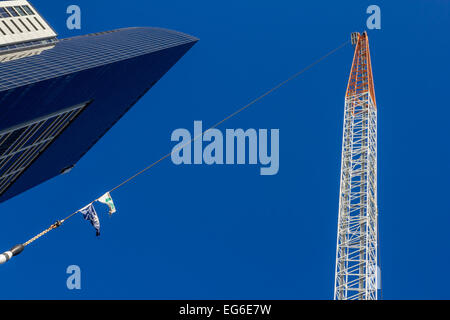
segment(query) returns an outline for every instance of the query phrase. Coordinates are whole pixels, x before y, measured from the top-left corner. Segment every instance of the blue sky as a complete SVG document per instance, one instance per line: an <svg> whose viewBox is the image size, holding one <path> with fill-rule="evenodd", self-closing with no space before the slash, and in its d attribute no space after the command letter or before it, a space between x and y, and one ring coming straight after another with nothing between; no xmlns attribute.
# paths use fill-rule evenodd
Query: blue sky
<svg viewBox="0 0 450 320"><path fill-rule="evenodd" d="M70 174L56 178L0 205L0 247L5 250L28 239L55 221L82 207L139 170L171 151L170 134L177 128L193 129L193 120L202 120L205 127L212 125L348 39L351 32L365 30L367 6L374 4L381 6L382 30L369 31L379 116L379 176L380 246L384 299L448 299L450 250L450 204L448 200L450 175L449 122L450 110L448 100L450 2L444 0L387 1L226 1L146 1L130 0L119 4L111 1L58 1L42 0L33 2L62 38L128 26L158 26L185 32L200 38L200 42L81 160ZM344 98L353 52L350 45L238 116L224 123L220 128L280 128L280 170L277 176L259 176L259 166L175 166L169 158L132 183L112 194L118 209L118 214L109 219L103 206L97 205L102 225L102 237L97 239L93 230L81 217L77 217L28 248L21 256L0 267L0 299L332 299L333 292L342 125ZM66 28L66 7L77 3L82 9L82 30L73 32ZM66 267L79 264L82 272L82 290L70 292L66 287Z"/></svg>

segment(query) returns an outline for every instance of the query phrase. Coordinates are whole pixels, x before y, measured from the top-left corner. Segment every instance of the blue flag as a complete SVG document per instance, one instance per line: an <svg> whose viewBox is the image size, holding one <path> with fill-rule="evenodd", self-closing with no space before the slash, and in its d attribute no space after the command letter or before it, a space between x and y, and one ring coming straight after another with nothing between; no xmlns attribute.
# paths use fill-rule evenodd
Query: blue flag
<svg viewBox="0 0 450 320"><path fill-rule="evenodd" d="M99 236L100 236L100 222L94 207L92 204L91 204L86 207L80 210L80 211L82 214L84 219L90 221L92 225L96 230L96 235Z"/></svg>

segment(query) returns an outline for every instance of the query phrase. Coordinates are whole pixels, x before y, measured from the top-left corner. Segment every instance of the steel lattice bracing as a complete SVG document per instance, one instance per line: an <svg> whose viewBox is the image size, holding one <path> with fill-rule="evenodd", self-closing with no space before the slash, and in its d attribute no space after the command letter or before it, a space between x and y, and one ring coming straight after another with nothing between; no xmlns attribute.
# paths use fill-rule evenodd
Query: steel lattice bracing
<svg viewBox="0 0 450 320"><path fill-rule="evenodd" d="M353 35L352 39L356 47L345 102L345 111L342 155L340 197L338 226L336 266L334 298L340 300L377 300L377 233L378 229L377 188L377 113L370 56L369 43L367 33Z"/></svg>

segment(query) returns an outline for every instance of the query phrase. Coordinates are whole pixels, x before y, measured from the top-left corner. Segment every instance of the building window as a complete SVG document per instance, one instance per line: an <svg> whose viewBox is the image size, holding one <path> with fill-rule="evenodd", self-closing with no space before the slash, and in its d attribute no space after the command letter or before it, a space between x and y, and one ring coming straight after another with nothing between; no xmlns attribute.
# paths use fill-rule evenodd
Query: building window
<svg viewBox="0 0 450 320"><path fill-rule="evenodd" d="M0 195L4 193L40 155L43 152L56 140L59 136L81 113L89 104L90 102L77 105L47 116L33 120L32 121L0 132L0 162L2 165L0 168Z"/></svg>
<svg viewBox="0 0 450 320"><path fill-rule="evenodd" d="M5 8L0 8L0 18L6 18L11 16L6 10Z"/></svg>
<svg viewBox="0 0 450 320"><path fill-rule="evenodd" d="M28 14L30 15L34 15L34 13L32 9L27 5L23 6L22 5L23 10Z"/></svg>
<svg viewBox="0 0 450 320"><path fill-rule="evenodd" d="M11 15L15 17L19 16L19 14L15 11L13 7L8 7L6 8Z"/></svg>
<svg viewBox="0 0 450 320"><path fill-rule="evenodd" d="M19 6L15 6L14 8L21 16L25 16L28 14Z"/></svg>

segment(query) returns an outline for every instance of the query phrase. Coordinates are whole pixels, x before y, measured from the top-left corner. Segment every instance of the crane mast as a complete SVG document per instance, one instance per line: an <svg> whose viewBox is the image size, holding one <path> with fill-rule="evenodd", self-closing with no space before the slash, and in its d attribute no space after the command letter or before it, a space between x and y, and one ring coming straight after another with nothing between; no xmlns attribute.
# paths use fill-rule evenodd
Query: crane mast
<svg viewBox="0 0 450 320"><path fill-rule="evenodd" d="M377 264L378 260L377 251L378 218L377 195L377 109L371 63L368 35L365 31L363 34L352 33L352 43L355 47L355 51L345 99L345 108L343 138L340 189L335 280L334 300L377 300Z"/></svg>

